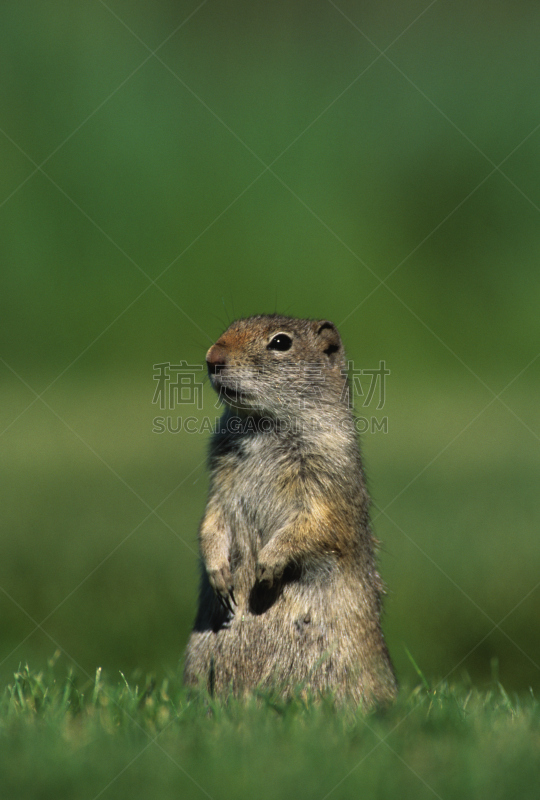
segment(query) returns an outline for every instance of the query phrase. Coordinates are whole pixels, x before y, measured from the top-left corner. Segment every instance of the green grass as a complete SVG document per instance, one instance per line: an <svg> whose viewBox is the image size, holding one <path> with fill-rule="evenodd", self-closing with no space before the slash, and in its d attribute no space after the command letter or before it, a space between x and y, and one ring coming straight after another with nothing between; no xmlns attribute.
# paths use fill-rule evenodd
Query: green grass
<svg viewBox="0 0 540 800"><path fill-rule="evenodd" d="M157 683L149 679L105 678L98 669L93 681L67 674L53 658L42 673L21 667L3 691L0 703L0 796L8 798L135 798L260 798L291 797L323 800L354 797L371 798L537 798L540 775L540 705L533 695L509 696L494 676L491 687L482 691L465 683L428 685L425 677L415 689L402 688L394 707L365 716L354 710L337 710L329 699L315 701L299 695L287 703L266 694L220 704L207 697L187 697L178 678L170 676Z"/></svg>

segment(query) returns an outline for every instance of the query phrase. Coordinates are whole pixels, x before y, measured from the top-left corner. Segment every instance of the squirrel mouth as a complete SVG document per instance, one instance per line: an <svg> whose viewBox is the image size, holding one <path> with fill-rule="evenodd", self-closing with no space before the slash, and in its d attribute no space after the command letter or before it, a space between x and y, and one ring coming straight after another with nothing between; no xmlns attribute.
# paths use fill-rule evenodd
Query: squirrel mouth
<svg viewBox="0 0 540 800"><path fill-rule="evenodd" d="M218 371L210 376L211 382L219 397L223 401L233 408L252 408L253 396L241 388L235 380L230 381Z"/></svg>

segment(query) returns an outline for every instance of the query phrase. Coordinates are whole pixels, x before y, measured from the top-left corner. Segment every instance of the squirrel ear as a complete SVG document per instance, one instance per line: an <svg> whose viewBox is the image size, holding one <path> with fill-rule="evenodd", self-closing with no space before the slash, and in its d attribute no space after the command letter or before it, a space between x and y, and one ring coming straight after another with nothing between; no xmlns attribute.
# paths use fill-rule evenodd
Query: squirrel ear
<svg viewBox="0 0 540 800"><path fill-rule="evenodd" d="M341 340L338 332L334 324L326 320L318 323L317 332L323 352L329 356L337 352L341 349Z"/></svg>

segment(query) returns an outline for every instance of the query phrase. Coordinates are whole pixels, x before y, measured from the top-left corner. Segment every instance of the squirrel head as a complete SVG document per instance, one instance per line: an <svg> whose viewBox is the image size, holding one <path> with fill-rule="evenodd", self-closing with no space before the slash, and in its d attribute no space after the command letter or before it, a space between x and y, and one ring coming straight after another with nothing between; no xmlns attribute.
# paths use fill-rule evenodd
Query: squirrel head
<svg viewBox="0 0 540 800"><path fill-rule="evenodd" d="M299 319L277 315L260 315L234 321L207 353L206 358L210 380L223 401L232 408L241 412L267 414L279 418L317 414L318 409L323 413L336 408L336 404L347 405L348 397L345 353L337 327L328 320Z"/></svg>

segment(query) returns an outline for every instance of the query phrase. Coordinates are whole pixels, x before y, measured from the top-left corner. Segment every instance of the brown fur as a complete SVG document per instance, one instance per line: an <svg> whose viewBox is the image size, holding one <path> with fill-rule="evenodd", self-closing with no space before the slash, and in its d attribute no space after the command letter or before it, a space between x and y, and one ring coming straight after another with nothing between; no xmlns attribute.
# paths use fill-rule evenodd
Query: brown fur
<svg viewBox="0 0 540 800"><path fill-rule="evenodd" d="M345 355L339 335L333 323L269 315L235 321L206 354L211 381L227 403L219 431L212 438L209 461L211 482L207 507L199 531L202 571L199 609L187 649L184 676L187 686L203 685L217 694L241 693L256 687L274 687L285 694L299 684L314 692L331 691L339 698L369 705L390 700L396 693L395 677L380 626L382 585L374 562L374 541L369 524L369 504L348 392Z"/></svg>

